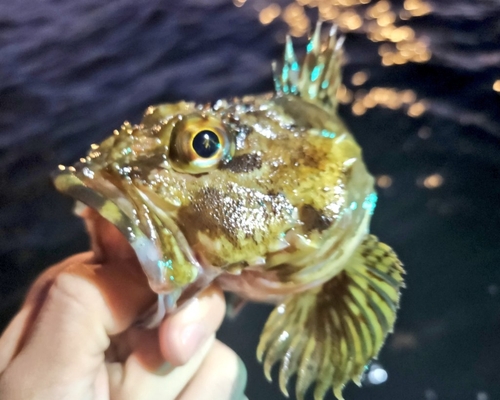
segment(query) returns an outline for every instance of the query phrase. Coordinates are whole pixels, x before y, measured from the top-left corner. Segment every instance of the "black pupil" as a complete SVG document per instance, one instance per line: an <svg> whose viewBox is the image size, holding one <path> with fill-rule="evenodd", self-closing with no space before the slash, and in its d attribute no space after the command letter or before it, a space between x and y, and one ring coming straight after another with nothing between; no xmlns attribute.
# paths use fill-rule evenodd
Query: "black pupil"
<svg viewBox="0 0 500 400"><path fill-rule="evenodd" d="M216 154L220 147L220 142L218 136L213 132L208 130L204 130L197 133L193 140L192 145L195 152L201 157L205 158L209 158Z"/></svg>

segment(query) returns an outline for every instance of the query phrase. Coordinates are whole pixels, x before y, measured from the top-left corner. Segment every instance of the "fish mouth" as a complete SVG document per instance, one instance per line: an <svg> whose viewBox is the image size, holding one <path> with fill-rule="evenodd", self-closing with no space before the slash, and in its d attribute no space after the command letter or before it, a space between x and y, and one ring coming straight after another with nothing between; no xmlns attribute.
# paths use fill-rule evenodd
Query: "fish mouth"
<svg viewBox="0 0 500 400"><path fill-rule="evenodd" d="M61 192L95 210L103 217L116 226L132 247L148 279L151 289L160 295L167 295L169 304L168 308L174 308L178 300L187 290L192 294L206 286L215 276L214 269L207 265L203 265L200 259L190 246L184 235L177 225L174 216L178 206L160 197L147 187L134 184L130 181L118 180L101 171L93 171L86 167L77 168L73 167L62 167L53 175L55 187Z"/></svg>

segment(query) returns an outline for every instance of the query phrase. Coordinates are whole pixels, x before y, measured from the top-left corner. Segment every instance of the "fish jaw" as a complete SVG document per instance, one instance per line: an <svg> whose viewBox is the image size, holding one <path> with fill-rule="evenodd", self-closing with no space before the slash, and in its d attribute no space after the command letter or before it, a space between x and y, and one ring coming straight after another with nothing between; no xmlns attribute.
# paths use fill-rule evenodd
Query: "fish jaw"
<svg viewBox="0 0 500 400"><path fill-rule="evenodd" d="M142 201L139 207L123 192L124 188L119 188L103 176L84 167L78 168L73 167L61 169L54 178L54 183L57 189L98 212L103 217L116 226L130 244L136 254L152 290L160 295L167 296L164 304L169 304L169 308L173 308L185 288L197 281L203 276L203 283L207 280L204 271L180 230L176 229L175 225L165 211L158 218L159 210L151 201L145 205L147 195L138 188L134 189L137 197L133 200ZM138 213L138 208L143 210Z"/></svg>

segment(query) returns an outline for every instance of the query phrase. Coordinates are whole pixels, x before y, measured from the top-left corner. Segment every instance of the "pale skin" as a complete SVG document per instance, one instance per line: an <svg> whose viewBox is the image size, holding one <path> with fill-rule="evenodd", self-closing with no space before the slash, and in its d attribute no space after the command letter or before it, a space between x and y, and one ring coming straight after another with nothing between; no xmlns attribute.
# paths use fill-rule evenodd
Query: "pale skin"
<svg viewBox="0 0 500 400"><path fill-rule="evenodd" d="M167 317L158 328L150 330L140 328L135 322L154 304L156 298L150 288L133 251L115 227L92 212L88 212L86 216L91 223L92 251L71 257L45 271L37 280L29 291L25 303L0 337L0 398L12 400L154 400L186 400L202 398L208 400L243 400L246 381L246 372L242 362L232 350L214 338L223 319L225 311L224 297L218 288L211 286L179 312Z"/></svg>

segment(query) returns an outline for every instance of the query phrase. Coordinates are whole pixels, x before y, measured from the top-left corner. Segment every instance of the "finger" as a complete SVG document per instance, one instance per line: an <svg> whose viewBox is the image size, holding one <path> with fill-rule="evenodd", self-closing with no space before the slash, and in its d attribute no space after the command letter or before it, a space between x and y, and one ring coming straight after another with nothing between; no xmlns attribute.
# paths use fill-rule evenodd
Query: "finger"
<svg viewBox="0 0 500 400"><path fill-rule="evenodd" d="M62 387L72 387L72 393L77 393L83 383L77 380L84 376L93 379L98 373L97 368L102 362L102 355L109 344L108 336L120 333L130 326L137 317L151 306L156 298L149 288L147 281L135 256L129 245L113 225L103 223L95 234L108 237L101 242L112 240L118 253L114 254L109 253L104 264L89 263L88 255L74 258L53 276L49 273L35 286L24 307L35 308L33 304L38 304L39 309L20 350L4 372L0 380L0 387L7 382L23 381L23 393L34 394L41 388L49 393L56 391L60 397L58 390Z"/></svg>
<svg viewBox="0 0 500 400"><path fill-rule="evenodd" d="M156 301L156 295L151 291L145 275L135 253L130 245L118 229L94 210L87 208L81 214L85 219L91 240L94 257L92 264L99 266L99 268L82 268L78 266L73 270L68 271L84 278L96 285L103 295L113 315L115 326L111 327L110 334L116 334L126 329L150 306Z"/></svg>
<svg viewBox="0 0 500 400"><path fill-rule="evenodd" d="M110 260L135 260L136 258L134 251L128 242L114 225L104 218L95 210L89 207L85 207L79 214L84 220L90 238L92 251L96 263L103 263Z"/></svg>
<svg viewBox="0 0 500 400"><path fill-rule="evenodd" d="M26 308L16 315L4 332L0 338L0 374L4 371L8 364L16 354L19 343L24 331L29 312Z"/></svg>
<svg viewBox="0 0 500 400"><path fill-rule="evenodd" d="M40 275L30 289L22 308L23 312L22 323L17 318L17 325L23 325L26 330L36 318L49 292L57 278L63 271L82 277L91 282L95 282L101 290L105 294L110 306L115 313L118 321L118 326L129 325L137 313L137 307L130 307L130 303L139 305L139 309L144 308L144 301L137 303L137 299L147 299L147 303L152 304L156 297L151 291L141 267L131 247L121 234L118 229L91 209L87 209L81 214L85 219L91 238L94 252L89 252L73 256L46 270ZM131 297L127 290L130 286L134 288ZM111 283L113 290L108 291ZM124 330L118 328L117 331ZM22 329L17 332L22 333Z"/></svg>
<svg viewBox="0 0 500 400"><path fill-rule="evenodd" d="M20 352L11 362L0 379L0 389L11 382L22 382L22 390L27 398L41 398L39 392L46 393L48 398L63 398L70 393L72 398L79 398L79 395L87 391L91 381L97 376L99 366L102 362L102 354L109 344L108 331L116 325L111 312L98 288L90 282L72 274L63 272L56 279ZM15 398L15 387L7 387L10 391L8 398ZM61 392L65 388L69 393Z"/></svg>
<svg viewBox="0 0 500 400"><path fill-rule="evenodd" d="M246 386L247 378L247 372L243 363L233 350L217 340L210 352L193 378L177 400L190 400L194 399L215 400L241 400L245 399L244 391Z"/></svg>
<svg viewBox="0 0 500 400"><path fill-rule="evenodd" d="M125 337L119 339L127 343L112 343L112 350L116 349L115 355L109 354L109 359L119 360L130 354L127 350L132 351L137 360L141 363L144 369L151 372L160 373L161 369L165 370L165 365L177 366L185 363L196 353L206 340L214 334L219 327L224 315L225 302L222 292L217 288L210 287L205 290L193 300L175 314L168 316L159 329L144 329L133 327L128 330ZM182 335L186 330L191 331L190 335ZM194 329L200 330L192 334Z"/></svg>
<svg viewBox="0 0 500 400"><path fill-rule="evenodd" d="M159 328L160 347L163 358L173 365L181 365L187 362L206 340L210 336L220 327L225 314L225 301L221 290L215 286L211 286L177 313L164 320Z"/></svg>
<svg viewBox="0 0 500 400"><path fill-rule="evenodd" d="M84 253L70 258L46 270L42 274L35 282L30 290L24 303L21 309L9 324L0 337L0 372L1 374L10 362L19 351L23 344L27 333L38 314L50 287L58 273L68 266L71 263L90 259L90 253Z"/></svg>
<svg viewBox="0 0 500 400"><path fill-rule="evenodd" d="M166 400L174 400L186 385L193 377L212 347L216 336L212 335L204 344L201 348L185 365L171 369L168 374L156 374L145 370L140 360L138 360L135 354L129 357L124 366L118 363L107 364L110 386L110 397L122 400L155 400L159 399Z"/></svg>

